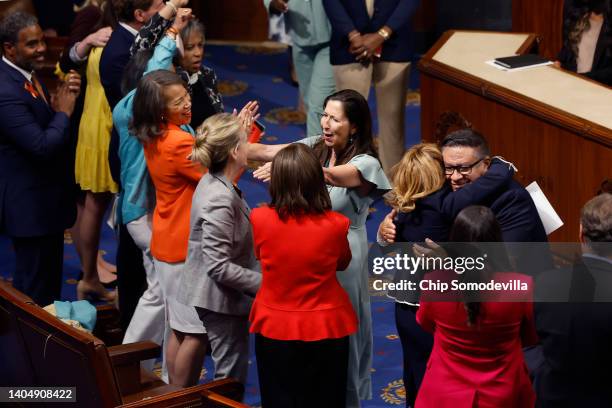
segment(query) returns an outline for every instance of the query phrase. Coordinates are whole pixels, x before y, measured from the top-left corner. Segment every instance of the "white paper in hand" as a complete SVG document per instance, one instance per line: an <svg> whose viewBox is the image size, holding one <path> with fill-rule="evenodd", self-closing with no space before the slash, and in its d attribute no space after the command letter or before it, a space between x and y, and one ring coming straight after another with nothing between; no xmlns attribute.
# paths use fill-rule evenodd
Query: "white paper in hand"
<svg viewBox="0 0 612 408"><path fill-rule="evenodd" d="M535 205L544 227L547 235L548 235L564 225L564 224L548 200L538 184L534 181L525 188L529 193Z"/></svg>

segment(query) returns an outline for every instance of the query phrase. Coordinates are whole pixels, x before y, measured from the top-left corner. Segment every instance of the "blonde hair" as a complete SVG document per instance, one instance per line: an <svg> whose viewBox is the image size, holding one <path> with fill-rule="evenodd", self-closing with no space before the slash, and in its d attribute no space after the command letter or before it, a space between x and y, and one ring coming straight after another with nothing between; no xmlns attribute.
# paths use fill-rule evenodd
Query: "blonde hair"
<svg viewBox="0 0 612 408"><path fill-rule="evenodd" d="M428 143L422 143L414 146L407 151L399 162L392 169L392 179L394 187L387 197L387 203L394 208L401 212L410 212L414 210L417 200L425 197L440 189L443 185L445 180L442 155L437 145Z"/></svg>
<svg viewBox="0 0 612 408"><path fill-rule="evenodd" d="M199 126L197 130L193 149L190 157L192 161L199 163L208 168L212 172L216 172L222 170L225 166L232 151L238 146L240 142L246 139L246 133L243 128L238 117L229 113L219 113L208 118Z"/></svg>

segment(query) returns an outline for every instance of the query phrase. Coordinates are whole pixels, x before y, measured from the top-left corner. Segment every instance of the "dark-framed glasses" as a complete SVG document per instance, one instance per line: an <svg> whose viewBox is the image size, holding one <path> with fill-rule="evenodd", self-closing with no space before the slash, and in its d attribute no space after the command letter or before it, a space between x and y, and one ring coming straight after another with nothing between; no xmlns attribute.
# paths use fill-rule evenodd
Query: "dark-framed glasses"
<svg viewBox="0 0 612 408"><path fill-rule="evenodd" d="M460 175L469 175L474 167L484 160L484 158L481 158L472 164L467 166L446 166L444 167L444 171L446 176L452 176L456 170Z"/></svg>

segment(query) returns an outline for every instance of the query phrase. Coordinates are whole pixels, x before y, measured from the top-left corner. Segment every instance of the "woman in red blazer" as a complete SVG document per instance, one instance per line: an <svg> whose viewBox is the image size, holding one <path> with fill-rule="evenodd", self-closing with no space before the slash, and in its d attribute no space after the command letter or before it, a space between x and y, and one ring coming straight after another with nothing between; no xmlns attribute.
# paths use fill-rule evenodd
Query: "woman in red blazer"
<svg viewBox="0 0 612 408"><path fill-rule="evenodd" d="M251 332L256 333L255 345L262 405L267 408L318 407L345 407L348 361L348 336L357 330L357 318L347 294L336 279L336 271L346 269L352 259L347 236L350 222L348 218L331 210L331 201L325 186L321 165L311 149L303 144L292 144L280 151L273 160L270 191L272 199L270 206L254 209L251 214L256 257L261 261L263 279L250 313Z"/></svg>
<svg viewBox="0 0 612 408"><path fill-rule="evenodd" d="M534 323L532 302L488 302L470 301L452 302L433 301L438 294L423 292L417 316L418 323L426 330L434 333L434 345L423 381L416 400L416 408L434 407L439 408L451 407L456 408L525 408L535 406L535 396L523 358L522 347L537 343L537 338ZM450 235L450 242L502 242L501 229L492 211L488 207L472 206L461 211L454 222ZM526 283L528 290L520 297L531 300L532 279L528 276L512 272L488 272L477 279L481 281L511 282L517 280ZM430 280L444 279L445 272L441 271L425 275ZM505 258L505 254L497 254L486 262ZM456 293L462 299L469 299L466 293ZM463 278L451 271L452 279ZM505 300L509 300L508 293L504 293ZM472 271L464 273L468 276Z"/></svg>

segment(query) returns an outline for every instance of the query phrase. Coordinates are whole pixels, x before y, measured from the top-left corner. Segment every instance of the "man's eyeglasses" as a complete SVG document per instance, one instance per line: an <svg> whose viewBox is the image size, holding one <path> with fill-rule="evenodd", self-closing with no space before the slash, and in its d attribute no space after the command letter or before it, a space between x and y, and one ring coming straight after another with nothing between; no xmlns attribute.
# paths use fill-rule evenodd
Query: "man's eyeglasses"
<svg viewBox="0 0 612 408"><path fill-rule="evenodd" d="M452 176L456 170L460 175L469 175L474 167L484 160L484 158L482 158L470 165L466 166L446 166L444 167L445 175L448 176Z"/></svg>

